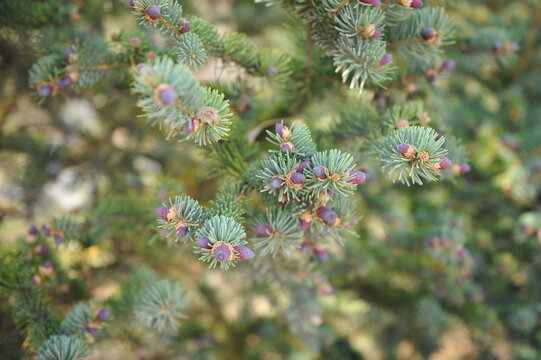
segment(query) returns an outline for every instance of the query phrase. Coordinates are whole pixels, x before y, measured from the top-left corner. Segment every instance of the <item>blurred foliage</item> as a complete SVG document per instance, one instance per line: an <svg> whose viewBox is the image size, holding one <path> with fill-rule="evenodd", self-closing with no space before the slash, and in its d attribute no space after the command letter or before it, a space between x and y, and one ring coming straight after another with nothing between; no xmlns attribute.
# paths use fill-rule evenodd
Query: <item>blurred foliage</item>
<svg viewBox="0 0 541 360"><path fill-rule="evenodd" d="M310 124L319 148L339 147L352 153L371 178L358 192L359 212L365 216L354 229L361 236L345 241L344 247L313 248L309 253L253 261L226 272L206 269L186 248L169 245L157 230L154 208L180 192L196 196L206 206L214 198L227 172L248 173L247 167L226 168L227 157L207 155L220 149L200 150L186 143L167 142L159 129L148 126L138 115L133 97L120 89L130 83L128 78L109 79L93 89L64 95L40 104L28 87L29 67L45 54L58 53L74 38L110 37L122 29L136 30L127 1L16 0L0 2L0 236L0 353L3 359L31 358L79 302L94 299L112 310L112 318L100 325L96 337L86 334L92 359L150 358L157 359L409 359L433 357L437 359L540 359L541 353L540 243L541 239L541 7L540 1L424 1L428 5L443 3L454 19L454 45L446 47L447 55L457 62L452 72L440 72L436 81L401 76L386 90L369 90L360 98L324 77L334 75L320 48L315 47L312 72L322 76L278 90L265 83L261 93L254 92L261 81L222 73L218 79L202 70L196 76L225 92L242 122L232 129L264 146L264 128L281 118L302 119ZM402 118L417 126L427 119L450 143L460 138L464 145L449 146L454 165L444 181L411 188L393 184L377 172L371 153L357 136L368 136L366 127L358 127L357 116L372 120L386 133ZM245 31L260 44L281 47L286 50L302 48L307 40L296 19L285 18L278 7L243 1L182 2L184 8L230 31ZM167 296L190 299L177 329L161 333L147 328L135 316L144 284L157 282L158 276L180 283L185 292L181 295L169 284ZM27 235L31 223L46 223L64 237L59 246L53 237ZM394 107L407 99L422 102L427 117ZM294 52L293 65L306 64L305 53ZM157 44L164 40L150 30L149 41ZM48 274L43 261L51 261L54 271ZM358 108L359 101L372 106ZM297 29L295 37L287 29Z"/></svg>

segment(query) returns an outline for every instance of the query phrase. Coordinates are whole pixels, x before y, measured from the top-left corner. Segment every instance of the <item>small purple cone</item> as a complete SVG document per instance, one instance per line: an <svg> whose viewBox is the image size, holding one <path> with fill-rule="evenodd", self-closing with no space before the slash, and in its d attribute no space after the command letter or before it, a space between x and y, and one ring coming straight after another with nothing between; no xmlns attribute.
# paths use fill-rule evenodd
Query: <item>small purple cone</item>
<svg viewBox="0 0 541 360"><path fill-rule="evenodd" d="M314 249L314 253L319 260L323 262L327 262L329 259L329 257L328 252L324 249L316 249L318 248Z"/></svg>
<svg viewBox="0 0 541 360"><path fill-rule="evenodd" d="M456 62L452 59L448 59L443 61L439 68L439 71L448 71L452 70L455 66Z"/></svg>
<svg viewBox="0 0 541 360"><path fill-rule="evenodd" d="M134 9L135 9L135 5L134 0L130 0L130 6Z"/></svg>
<svg viewBox="0 0 541 360"><path fill-rule="evenodd" d="M42 266L45 268L49 269L53 267L53 265L51 261L45 261Z"/></svg>
<svg viewBox="0 0 541 360"><path fill-rule="evenodd" d="M188 227L186 226L182 226L184 227L181 227L177 230L178 236L182 238L183 237L185 236L188 230Z"/></svg>
<svg viewBox="0 0 541 360"><path fill-rule="evenodd" d="M86 330L91 336L95 337L97 335L98 329L95 325L91 324L87 324L86 329Z"/></svg>
<svg viewBox="0 0 541 360"><path fill-rule="evenodd" d="M427 80L430 82L435 82L437 80L438 76L435 72L432 72L427 75Z"/></svg>
<svg viewBox="0 0 541 360"><path fill-rule="evenodd" d="M312 247L310 243L308 242L303 242L300 248L300 251L304 253L306 253L310 251Z"/></svg>
<svg viewBox="0 0 541 360"><path fill-rule="evenodd" d="M220 244L214 251L214 257L215 257L217 261L222 262L228 260L230 256L231 252L229 248L226 244Z"/></svg>
<svg viewBox="0 0 541 360"><path fill-rule="evenodd" d="M290 179L293 184L299 185L303 185L306 181L306 177L304 174L297 172L296 172L292 174Z"/></svg>
<svg viewBox="0 0 541 360"><path fill-rule="evenodd" d="M162 219L166 221L168 220L167 216L169 212L169 208L165 207L157 207L156 210L157 215L161 217Z"/></svg>
<svg viewBox="0 0 541 360"><path fill-rule="evenodd" d="M29 230L28 234L31 235L38 235L38 230L36 225L34 224L32 224Z"/></svg>
<svg viewBox="0 0 541 360"><path fill-rule="evenodd" d="M42 228L41 228L44 233L47 237L51 235L51 231L49 227L46 225L42 225Z"/></svg>
<svg viewBox="0 0 541 360"><path fill-rule="evenodd" d="M153 5L149 7L148 7L146 11L146 13L149 18L153 20L158 20L161 16L161 11L159 7Z"/></svg>
<svg viewBox="0 0 541 360"><path fill-rule="evenodd" d="M36 248L36 249L39 254L43 254L48 253L50 249L49 248L47 245L38 245Z"/></svg>
<svg viewBox="0 0 541 360"><path fill-rule="evenodd" d="M57 233L54 237L54 240L56 245L61 245L59 244L63 243L63 239L64 240L62 235L58 234Z"/></svg>
<svg viewBox="0 0 541 360"><path fill-rule="evenodd" d="M255 255L253 251L247 247L242 245L236 245L238 246L234 246L235 252L236 250L239 254L240 261L241 260L247 260L253 258Z"/></svg>
<svg viewBox="0 0 541 360"><path fill-rule="evenodd" d="M355 176L351 181L350 179L350 183L358 185L364 183L367 179L368 177L366 173L362 171L351 171L350 174Z"/></svg>
<svg viewBox="0 0 541 360"><path fill-rule="evenodd" d="M57 82L56 80L56 85L59 90L61 91L65 91L67 89L67 85L65 81L63 80L58 80Z"/></svg>
<svg viewBox="0 0 541 360"><path fill-rule="evenodd" d="M278 189L282 187L284 183L284 182L281 178L277 177L275 177L271 180L270 184L272 188Z"/></svg>
<svg viewBox="0 0 541 360"><path fill-rule="evenodd" d="M287 205L287 200L283 200L285 201L279 201L278 204L280 206L283 208Z"/></svg>
<svg viewBox="0 0 541 360"><path fill-rule="evenodd" d="M185 33L189 32L190 30L191 25L189 20L187 19L183 19L183 25L182 32Z"/></svg>
<svg viewBox="0 0 541 360"><path fill-rule="evenodd" d="M380 0L359 0L360 2L365 4L372 5L374 7L379 7L381 5Z"/></svg>
<svg viewBox="0 0 541 360"><path fill-rule="evenodd" d="M256 230L260 236L266 237L270 237L273 231L270 225L266 224L259 224L258 226L257 224Z"/></svg>
<svg viewBox="0 0 541 360"><path fill-rule="evenodd" d="M210 240L207 238L198 238L196 241L197 246L198 246L204 249L210 249L212 248L212 244Z"/></svg>
<svg viewBox="0 0 541 360"><path fill-rule="evenodd" d="M410 145L406 144L401 144L397 146L398 153L399 152L401 155L405 155L408 151L410 149Z"/></svg>
<svg viewBox="0 0 541 360"><path fill-rule="evenodd" d="M176 99L176 94L175 90L171 87L167 86L158 92L158 97L161 102L165 105L167 105L173 103Z"/></svg>
<svg viewBox="0 0 541 360"><path fill-rule="evenodd" d="M384 66L388 64L392 59L393 58L392 54L388 53L387 53L380 59L379 66Z"/></svg>
<svg viewBox="0 0 541 360"><path fill-rule="evenodd" d="M316 212L317 217L327 224L328 226L332 226L336 224L337 218L338 218L336 213L331 209L327 207L323 206L319 208L318 208Z"/></svg>
<svg viewBox="0 0 541 360"><path fill-rule="evenodd" d="M299 173L303 173L303 172L308 166L311 163L310 160L306 161L304 161L300 163L298 168L297 171Z"/></svg>
<svg viewBox="0 0 541 360"><path fill-rule="evenodd" d="M439 168L443 170L448 168L452 166L452 162L446 157L444 156L440 158L441 160L439 164Z"/></svg>
<svg viewBox="0 0 541 360"><path fill-rule="evenodd" d="M286 127L283 125L279 123L278 122L275 126L275 130L277 134L281 137L283 137L283 132Z"/></svg>
<svg viewBox="0 0 541 360"><path fill-rule="evenodd" d="M436 33L435 34L435 30L432 28L425 28L421 33L421 37L426 41L434 38Z"/></svg>
<svg viewBox="0 0 541 360"><path fill-rule="evenodd" d="M196 131L199 129L198 122L198 121L200 121L195 118L191 118L186 124L186 125L185 129L186 133L191 133Z"/></svg>
<svg viewBox="0 0 541 360"><path fill-rule="evenodd" d="M381 37L382 34L380 30L376 28L373 35L369 37L372 39L375 39Z"/></svg>
<svg viewBox="0 0 541 360"><path fill-rule="evenodd" d="M300 221L301 229L304 230L305 230L310 226L311 222L309 221L308 221L301 219Z"/></svg>
<svg viewBox="0 0 541 360"><path fill-rule="evenodd" d="M288 143L286 143L281 146L281 151L285 153L285 152L289 152L293 151L293 150L292 146Z"/></svg>
<svg viewBox="0 0 541 360"><path fill-rule="evenodd" d="M44 85L40 86L38 91L40 96L43 97L47 97L51 96L53 90L52 86L48 85Z"/></svg>
<svg viewBox="0 0 541 360"><path fill-rule="evenodd" d="M324 168L320 166L315 166L312 170L314 177L318 178L319 179L326 179L327 177L326 173Z"/></svg>
<svg viewBox="0 0 541 360"><path fill-rule="evenodd" d="M501 41L497 41L493 43L491 47L493 52L499 52L503 51L503 43Z"/></svg>
<svg viewBox="0 0 541 360"><path fill-rule="evenodd" d="M459 170L460 174L463 174L469 172L471 169L470 165L466 163L459 163L458 166L459 166Z"/></svg>
<svg viewBox="0 0 541 360"><path fill-rule="evenodd" d="M424 5L422 0L412 0L411 5L411 7L417 9L417 8L421 8Z"/></svg>
<svg viewBox="0 0 541 360"><path fill-rule="evenodd" d="M111 312L112 311L108 308L103 308L101 309L100 309L95 317L95 320L99 322L103 322L104 321L110 316Z"/></svg>

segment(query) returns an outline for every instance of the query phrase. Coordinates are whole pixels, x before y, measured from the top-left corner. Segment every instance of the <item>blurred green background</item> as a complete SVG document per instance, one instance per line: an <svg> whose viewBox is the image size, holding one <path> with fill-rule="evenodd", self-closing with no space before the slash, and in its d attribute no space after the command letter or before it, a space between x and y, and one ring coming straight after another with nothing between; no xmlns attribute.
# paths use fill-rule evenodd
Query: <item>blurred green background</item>
<svg viewBox="0 0 541 360"><path fill-rule="evenodd" d="M118 297L129 276L137 271L152 271L180 283L191 301L177 333L157 334L128 321L120 321L93 345L91 359L437 359L541 359L541 248L541 104L540 5L535 1L440 1L455 18L456 44L445 50L458 63L453 73L432 84L414 79L415 92L392 87L385 94L392 99L422 99L436 128L463 141L472 171L435 184L409 188L386 180L368 154L355 153L359 163L372 177L360 190L358 212L364 216L356 229L361 237L329 249L330 261L322 263L299 254L287 259L260 259L227 272L207 269L187 248L165 243L155 228L155 201L183 191L205 204L213 199L221 179L207 153L187 143L167 142L159 129L149 127L141 117L125 84L112 83L40 104L27 86L29 66L55 46L69 44L72 39L100 35L105 37L137 26L126 1L98 0L56 1L58 6L46 8L48 2L21 0L17 13L0 12L0 237L5 249L27 233L30 223L49 223L53 216L69 215L77 219L91 219L93 231L88 237L60 249L58 255L71 280L68 294L57 299L66 311L79 299ZM181 1L186 13L196 14L217 25L222 32L243 31L260 44L295 50L295 37L286 29L296 22L276 7L267 7L249 0L235 1ZM258 84L243 84L243 90L235 92L236 76L219 73L212 64L196 73L199 80L228 84L233 105L240 109L248 103L253 109L245 113L246 123L254 127L280 115L264 111L266 95L254 95L245 90ZM463 43L480 32L502 32L522 46L516 58L503 62L493 56L465 51ZM320 135L331 126L342 103L341 93L313 99L308 93L305 108L290 118L304 120ZM0 304L0 358L22 358L23 338L10 320L8 304ZM468 248L472 261L460 262L430 247L428 241L445 237ZM355 148L355 143L337 144L346 150ZM33 16L36 7L44 6L41 16ZM151 32L153 42L164 41ZM377 90L366 97L377 99ZM338 294L327 295L332 287Z"/></svg>

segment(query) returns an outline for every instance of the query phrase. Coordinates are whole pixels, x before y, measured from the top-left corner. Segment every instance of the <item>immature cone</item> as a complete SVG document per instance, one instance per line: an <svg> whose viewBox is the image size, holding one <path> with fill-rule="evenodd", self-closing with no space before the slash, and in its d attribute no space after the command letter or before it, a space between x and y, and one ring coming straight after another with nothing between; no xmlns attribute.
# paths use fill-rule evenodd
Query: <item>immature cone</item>
<svg viewBox="0 0 541 360"><path fill-rule="evenodd" d="M314 248L314 253L318 259L319 260L323 262L327 262L329 260L329 256L327 251L325 249L319 248Z"/></svg>
<svg viewBox="0 0 541 360"><path fill-rule="evenodd" d="M360 2L365 4L372 5L374 7L379 7L381 5L380 0L359 0Z"/></svg>
<svg viewBox="0 0 541 360"><path fill-rule="evenodd" d="M452 166L452 162L446 157L444 156L440 158L439 169L443 170L448 168Z"/></svg>
<svg viewBox="0 0 541 360"><path fill-rule="evenodd" d="M300 219L301 229L304 230L306 230L310 225L312 221L312 215L311 210L307 210L302 213L301 212Z"/></svg>
<svg viewBox="0 0 541 360"><path fill-rule="evenodd" d="M49 236L51 236L51 230L48 226L44 224L41 228L44 233L44 235L48 237Z"/></svg>
<svg viewBox="0 0 541 360"><path fill-rule="evenodd" d="M226 261L230 258L231 254L231 251L228 245L224 243L222 243L215 247L213 251L214 257L215 257L217 261L222 262Z"/></svg>
<svg viewBox="0 0 541 360"><path fill-rule="evenodd" d="M34 224L33 223L30 227L28 234L29 235L38 235L38 230L36 225Z"/></svg>
<svg viewBox="0 0 541 360"><path fill-rule="evenodd" d="M98 330L98 326L96 324L92 323L88 323L86 326L86 330L91 336L95 337L97 334Z"/></svg>
<svg viewBox="0 0 541 360"><path fill-rule="evenodd" d="M426 75L427 80L430 82L435 82L437 80L438 76L437 72L436 72L433 70L429 70Z"/></svg>
<svg viewBox="0 0 541 360"><path fill-rule="evenodd" d="M309 159L308 161L304 161L300 163L298 169L297 167L297 172L299 173L303 173L304 169L305 170L311 162Z"/></svg>
<svg viewBox="0 0 541 360"><path fill-rule="evenodd" d="M150 20L157 21L161 16L161 11L159 7L152 5L153 6L149 6L146 11L146 14Z"/></svg>
<svg viewBox="0 0 541 360"><path fill-rule="evenodd" d="M275 127L276 132L282 139L287 140L291 137L291 133L288 127L285 126L279 123L277 123Z"/></svg>
<svg viewBox="0 0 541 360"><path fill-rule="evenodd" d="M317 217L329 226L333 226L337 223L338 219L338 217L336 213L331 209L325 206L322 206L316 210L316 213Z"/></svg>
<svg viewBox="0 0 541 360"><path fill-rule="evenodd" d="M256 230L260 236L266 237L270 237L273 231L270 225L266 224L259 224L258 226L257 224Z"/></svg>
<svg viewBox="0 0 541 360"><path fill-rule="evenodd" d="M306 181L306 177L304 174L297 172L296 172L292 174L290 178L291 182L296 185L303 185Z"/></svg>
<svg viewBox="0 0 541 360"><path fill-rule="evenodd" d="M455 61L451 59L446 59L448 60L444 60L440 66L439 69L440 72L443 71L447 70L448 71L452 70L455 66Z"/></svg>
<svg viewBox="0 0 541 360"><path fill-rule="evenodd" d="M65 81L68 86L77 82L79 78L79 74L77 71L67 72L64 82Z"/></svg>
<svg viewBox="0 0 541 360"><path fill-rule="evenodd" d="M111 312L112 311L108 308L103 308L101 309L100 309L95 317L95 320L99 322L103 322L104 321L110 316Z"/></svg>
<svg viewBox="0 0 541 360"><path fill-rule="evenodd" d="M422 0L412 0L411 3L411 7L417 9L417 8L421 8L424 5Z"/></svg>
<svg viewBox="0 0 541 360"><path fill-rule="evenodd" d="M67 89L67 85L65 81L63 80L57 80L55 84L58 90L61 91L65 91Z"/></svg>
<svg viewBox="0 0 541 360"><path fill-rule="evenodd" d="M371 39L375 39L381 37L382 34L380 30L376 28L373 33L369 38Z"/></svg>
<svg viewBox="0 0 541 360"><path fill-rule="evenodd" d="M164 105L168 105L175 102L177 95L174 89L171 85L162 83L157 86L154 91L154 97L156 101L160 106Z"/></svg>
<svg viewBox="0 0 541 360"><path fill-rule="evenodd" d="M187 234L188 228L188 226L180 226L177 230L177 232L178 236L182 238L183 237Z"/></svg>
<svg viewBox="0 0 541 360"><path fill-rule="evenodd" d="M207 238L198 238L196 241L197 246L198 246L204 249L210 249L212 248L212 244L210 240Z"/></svg>
<svg viewBox="0 0 541 360"><path fill-rule="evenodd" d="M56 245L58 245L62 243L63 241L63 236L59 234L55 234L57 235L54 235L54 240Z"/></svg>
<svg viewBox="0 0 541 360"><path fill-rule="evenodd" d="M404 158L411 159L416 155L416 151L414 147L410 145L406 144L401 144L397 146L397 149L398 151Z"/></svg>
<svg viewBox="0 0 541 360"><path fill-rule="evenodd" d="M281 146L281 151L285 153L288 152L294 151L295 147L293 143L289 141L284 143Z"/></svg>
<svg viewBox="0 0 541 360"><path fill-rule="evenodd" d="M364 183L367 179L368 177L366 173L362 171L352 171L349 174L354 176L354 178L348 182L357 185Z"/></svg>
<svg viewBox="0 0 541 360"><path fill-rule="evenodd" d="M284 180L279 177L275 176L271 181L270 184L272 188L279 189L283 186L284 182Z"/></svg>
<svg viewBox="0 0 541 360"><path fill-rule="evenodd" d="M255 255L253 251L247 247L242 245L238 245L233 247L236 252L237 250L238 256L238 258L241 260L247 260L253 258Z"/></svg>
<svg viewBox="0 0 541 360"><path fill-rule="evenodd" d="M183 19L183 22L182 33L186 33L190 31L190 25L191 25L189 20L187 19Z"/></svg>
<svg viewBox="0 0 541 360"><path fill-rule="evenodd" d="M167 216L169 212L169 208L165 207L158 207L157 209L156 207L156 212L158 216L159 216L164 220L168 221L168 217Z"/></svg>
<svg viewBox="0 0 541 360"><path fill-rule="evenodd" d="M53 273L53 265L50 261L46 261L41 265L40 264L39 269L41 273L45 276L47 276Z"/></svg>
<svg viewBox="0 0 541 360"><path fill-rule="evenodd" d="M326 179L327 177L326 173L324 168L320 166L315 166L312 170L314 177L318 178L319 179Z"/></svg>
<svg viewBox="0 0 541 360"><path fill-rule="evenodd" d="M381 59L378 64L380 66L384 66L388 64L392 59L393 58L392 54L388 53L381 58Z"/></svg>
<svg viewBox="0 0 541 360"><path fill-rule="evenodd" d="M135 5L134 0L130 0L130 6L134 9L135 9Z"/></svg>
<svg viewBox="0 0 541 360"><path fill-rule="evenodd" d="M52 86L48 84L44 84L44 85L39 86L38 92L41 97L47 97L51 96L53 91L53 87Z"/></svg>
<svg viewBox="0 0 541 360"><path fill-rule="evenodd" d="M197 118L191 118L186 124L185 129L186 133L190 133L197 132L200 128L201 121Z"/></svg>
<svg viewBox="0 0 541 360"><path fill-rule="evenodd" d="M422 38L426 41L434 38L436 33L435 34L435 30L432 28L425 28L421 33Z"/></svg>

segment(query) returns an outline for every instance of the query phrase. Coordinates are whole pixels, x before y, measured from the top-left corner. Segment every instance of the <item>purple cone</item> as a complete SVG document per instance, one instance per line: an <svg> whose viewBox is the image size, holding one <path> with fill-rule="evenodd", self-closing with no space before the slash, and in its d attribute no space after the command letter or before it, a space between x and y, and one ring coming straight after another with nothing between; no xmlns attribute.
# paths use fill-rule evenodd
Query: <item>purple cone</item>
<svg viewBox="0 0 541 360"><path fill-rule="evenodd" d="M42 265L44 268L51 269L53 266L52 262L50 261L45 261Z"/></svg>
<svg viewBox="0 0 541 360"><path fill-rule="evenodd" d="M350 175L354 175L354 178L348 182L358 185L364 183L367 179L368 177L366 173L362 171L352 171L351 170Z"/></svg>
<svg viewBox="0 0 541 360"><path fill-rule="evenodd" d="M36 225L34 224L32 224L29 230L28 234L31 235L38 235L38 230Z"/></svg>
<svg viewBox="0 0 541 360"><path fill-rule="evenodd" d="M55 244L58 245L64 242L62 241L64 240L62 235L58 234L57 233L54 237Z"/></svg>
<svg viewBox="0 0 541 360"><path fill-rule="evenodd" d="M101 309L100 309L95 317L95 320L99 322L103 322L104 321L110 316L111 312L112 311L108 308L103 308Z"/></svg>
<svg viewBox="0 0 541 360"><path fill-rule="evenodd" d="M297 172L296 172L292 174L290 179L293 184L299 185L303 185L306 181L306 177L304 174Z"/></svg>
<svg viewBox="0 0 541 360"><path fill-rule="evenodd" d="M448 59L443 61L439 68L439 71L448 71L452 70L455 66L456 62L452 59Z"/></svg>
<svg viewBox="0 0 541 360"><path fill-rule="evenodd" d="M270 237L273 231L270 225L266 224L259 224L258 226L257 224L256 230L260 236L266 237Z"/></svg>
<svg viewBox="0 0 541 360"><path fill-rule="evenodd" d="M44 233L47 237L51 235L51 231L49 227L46 225L42 225L42 227L41 228Z"/></svg>
<svg viewBox="0 0 541 360"><path fill-rule="evenodd" d="M320 166L315 166L312 170L314 177L318 178L319 179L326 179L327 177L326 173L324 168Z"/></svg>
<svg viewBox="0 0 541 360"><path fill-rule="evenodd" d="M207 238L198 238L196 241L197 246L198 246L204 249L211 249L212 247L212 242Z"/></svg>
<svg viewBox="0 0 541 360"><path fill-rule="evenodd" d="M278 189L282 187L284 183L284 179L283 181L280 177L275 177L271 180L270 184L272 188Z"/></svg>
<svg viewBox="0 0 541 360"><path fill-rule="evenodd" d="M410 147L410 145L406 144L401 144L397 146L397 148L398 152L402 155L404 155L409 151Z"/></svg>
<svg viewBox="0 0 541 360"><path fill-rule="evenodd" d="M443 170L444 169L446 169L452 166L452 162L446 157L444 156L440 158L439 168Z"/></svg>
<svg viewBox="0 0 541 360"><path fill-rule="evenodd" d="M38 91L40 96L43 97L49 97L52 93L53 89L52 86L48 85L43 85L39 87L39 91Z"/></svg>
<svg viewBox="0 0 541 360"><path fill-rule="evenodd" d="M240 261L241 260L247 260L253 258L255 255L253 251L247 247L243 245L236 245L238 246L234 246L235 252L236 250L239 254Z"/></svg>
<svg viewBox="0 0 541 360"><path fill-rule="evenodd" d="M161 102L165 105L167 105L173 103L176 99L176 94L175 90L171 87L170 86L166 86L158 92L158 97Z"/></svg>
<svg viewBox="0 0 541 360"><path fill-rule="evenodd" d="M372 39L373 39L381 37L382 34L380 30L376 28L372 36L369 37Z"/></svg>
<svg viewBox="0 0 541 360"><path fill-rule="evenodd" d="M421 8L424 5L422 0L412 0L411 5L411 7L417 9L417 8Z"/></svg>
<svg viewBox="0 0 541 360"><path fill-rule="evenodd" d="M329 257L328 252L324 249L316 249L318 248L314 249L314 253L319 260L323 262L327 262L329 259Z"/></svg>
<svg viewBox="0 0 541 360"><path fill-rule="evenodd" d="M327 224L329 226L334 226L338 218L336 213L331 209L327 207L323 206L319 208L318 208L316 212L317 217Z"/></svg>
<svg viewBox="0 0 541 360"><path fill-rule="evenodd" d="M169 212L169 208L165 207L159 207L155 209L157 210L156 211L157 215L161 217L162 219L167 221L168 220L167 216Z"/></svg>
<svg viewBox="0 0 541 360"><path fill-rule="evenodd" d="M181 237L181 238L185 236L188 230L188 227L186 226L181 226L183 227L179 227L177 231L179 237Z"/></svg>
<svg viewBox="0 0 541 360"><path fill-rule="evenodd" d="M281 147L281 151L285 153L285 152L289 152L293 151L293 148L290 143L283 143Z"/></svg>
<svg viewBox="0 0 541 360"><path fill-rule="evenodd" d="M305 230L310 226L311 222L309 221L308 221L301 219L300 221L301 229L304 230Z"/></svg>
<svg viewBox="0 0 541 360"><path fill-rule="evenodd" d="M191 25L189 20L187 19L183 19L183 23L182 32L185 33L189 32L190 30Z"/></svg>
<svg viewBox="0 0 541 360"><path fill-rule="evenodd" d="M91 336L95 337L97 335L98 329L95 325L91 324L87 324L86 329L86 330Z"/></svg>
<svg viewBox="0 0 541 360"><path fill-rule="evenodd" d="M387 53L380 59L379 66L384 66L388 64L392 59L393 58L392 54L388 53Z"/></svg>
<svg viewBox="0 0 541 360"><path fill-rule="evenodd" d="M153 20L158 20L161 16L161 11L159 7L153 5L149 7L148 7L146 11L146 13L149 18Z"/></svg>
<svg viewBox="0 0 541 360"><path fill-rule="evenodd" d="M499 52L503 51L503 47L504 47L502 42L501 41L497 41L493 43L491 47L493 52Z"/></svg>
<svg viewBox="0 0 541 360"><path fill-rule="evenodd" d="M281 137L283 137L283 134L286 127L283 125L279 123L278 122L275 126L275 130L277 134Z"/></svg>
<svg viewBox="0 0 541 360"><path fill-rule="evenodd" d="M299 173L303 173L303 172L308 166L310 164L310 160L306 160L308 161L304 161L300 163L298 168L297 171Z"/></svg>
<svg viewBox="0 0 541 360"><path fill-rule="evenodd" d="M307 253L312 247L310 242L303 242L300 248L300 251L304 253Z"/></svg>
<svg viewBox="0 0 541 360"><path fill-rule="evenodd" d="M421 36L425 41L428 40L433 39L435 36L435 30L432 28L426 28L421 32Z"/></svg>
<svg viewBox="0 0 541 360"><path fill-rule="evenodd" d="M231 250L229 248L226 244L220 244L214 251L214 257L215 257L217 261L222 262L228 260L231 254Z"/></svg>
<svg viewBox="0 0 541 360"><path fill-rule="evenodd" d="M195 132L198 130L199 130L199 120L195 118L191 118L186 124L186 125L185 129L186 133L190 133Z"/></svg>
<svg viewBox="0 0 541 360"><path fill-rule="evenodd" d="M130 0L130 6L134 9L135 9L135 5L134 0Z"/></svg>

